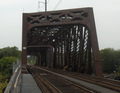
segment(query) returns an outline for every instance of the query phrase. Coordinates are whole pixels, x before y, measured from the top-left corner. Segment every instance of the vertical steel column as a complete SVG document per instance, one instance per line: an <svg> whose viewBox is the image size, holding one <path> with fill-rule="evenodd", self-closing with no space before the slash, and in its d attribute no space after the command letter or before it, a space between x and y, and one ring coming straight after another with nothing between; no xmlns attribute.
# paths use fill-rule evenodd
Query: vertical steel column
<svg viewBox="0 0 120 93"><path fill-rule="evenodd" d="M57 49L56 51L56 43L54 43L54 51L55 49L54 53L54 57L53 68L57 67L56 66L56 61L57 63L56 58L57 54L56 53Z"/></svg>
<svg viewBox="0 0 120 93"><path fill-rule="evenodd" d="M66 53L67 55L66 44L66 35L64 31L64 68L67 64L67 59L66 61L67 58Z"/></svg>
<svg viewBox="0 0 120 93"><path fill-rule="evenodd" d="M80 43L81 32L81 28L78 24L78 29L79 33L78 37L79 41L79 45L78 56L78 67L77 71L79 71L80 67L80 47L81 41Z"/></svg>
<svg viewBox="0 0 120 93"><path fill-rule="evenodd" d="M58 58L58 44L56 44L56 61L57 65L56 63L56 67L57 69L59 65Z"/></svg>
<svg viewBox="0 0 120 93"><path fill-rule="evenodd" d="M89 15L90 27L89 28L91 32L91 40L93 53L93 57L95 69L95 72L96 76L103 77L102 68L100 57L99 50L97 37L95 25L94 17L93 13L93 9L91 8L89 8Z"/></svg>
<svg viewBox="0 0 120 93"><path fill-rule="evenodd" d="M69 43L69 51L68 49L69 53L69 67L67 68L71 68L70 67L71 55L71 42L72 38L71 40L72 33L71 35L71 30L70 28L70 32Z"/></svg>
<svg viewBox="0 0 120 93"><path fill-rule="evenodd" d="M76 54L77 42L76 31L76 27L78 26L75 26L74 31L74 66L76 69Z"/></svg>
<svg viewBox="0 0 120 93"><path fill-rule="evenodd" d="M79 58L78 46L80 45L78 45L79 41L79 37L78 32L79 34L79 28L78 30L79 25L77 25L76 33L77 31L76 36L76 66L78 70Z"/></svg>
<svg viewBox="0 0 120 93"><path fill-rule="evenodd" d="M72 69L74 72L75 64L75 46L76 48L75 44L75 34L76 36L75 31L74 25L72 29L73 35L74 37L72 37L73 39L73 56L72 61L73 61L72 65Z"/></svg>
<svg viewBox="0 0 120 93"><path fill-rule="evenodd" d="M38 63L39 57L38 59L38 55L37 53L36 60L36 64L38 67Z"/></svg>
<svg viewBox="0 0 120 93"><path fill-rule="evenodd" d="M63 47L62 36L61 37L60 41L61 39L61 66L63 69Z"/></svg>
<svg viewBox="0 0 120 93"><path fill-rule="evenodd" d="M39 56L37 57L39 58L38 61L38 65L41 66L41 55L42 54L38 53Z"/></svg>
<svg viewBox="0 0 120 93"><path fill-rule="evenodd" d="M21 65L27 65L27 14L23 13L23 19L22 32L22 60Z"/></svg>
<svg viewBox="0 0 120 93"><path fill-rule="evenodd" d="M66 57L64 58L66 58L68 69L70 65L70 43L69 45L70 37L70 28L67 33L68 37L67 39L66 37Z"/></svg>
<svg viewBox="0 0 120 93"><path fill-rule="evenodd" d="M38 61L37 66L39 66L40 62L40 57L38 52Z"/></svg>
<svg viewBox="0 0 120 93"><path fill-rule="evenodd" d="M86 27L84 30L84 45L85 43L86 42L87 42L86 47L86 51L84 48L83 52L85 53L82 54L85 54L85 58L83 59L85 59L84 62L85 67L86 65L87 54L88 46L88 38L87 41L85 41L86 38L85 37L87 33L86 32ZM82 46L85 47L85 46L86 45Z"/></svg>
<svg viewBox="0 0 120 93"><path fill-rule="evenodd" d="M55 50L56 48L56 52L55 55L56 53L55 58L56 58L55 67L58 67L58 53L57 48L58 50L58 45L56 43Z"/></svg>
<svg viewBox="0 0 120 93"><path fill-rule="evenodd" d="M50 47L51 51L51 57L52 59L51 66L53 69L54 59L54 54L53 47L54 46Z"/></svg>
<svg viewBox="0 0 120 93"><path fill-rule="evenodd" d="M59 47L60 49L59 41L58 39L58 68L60 68L60 54Z"/></svg>
<svg viewBox="0 0 120 93"><path fill-rule="evenodd" d="M88 39L88 68L87 73L91 75L92 74L91 71L92 73L91 68L91 40L90 31L87 33L89 33L88 36L89 34Z"/></svg>
<svg viewBox="0 0 120 93"><path fill-rule="evenodd" d="M79 60L79 64L78 71L81 72L82 61L83 59L82 60L83 47L83 26L79 26L80 34L80 42L79 53L80 57Z"/></svg>

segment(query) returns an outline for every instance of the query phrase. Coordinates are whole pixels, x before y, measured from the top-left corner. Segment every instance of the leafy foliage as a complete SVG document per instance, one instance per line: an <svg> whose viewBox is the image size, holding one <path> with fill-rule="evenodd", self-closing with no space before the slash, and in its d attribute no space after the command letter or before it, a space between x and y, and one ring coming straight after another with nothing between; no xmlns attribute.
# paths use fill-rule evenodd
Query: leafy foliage
<svg viewBox="0 0 120 93"><path fill-rule="evenodd" d="M6 47L2 49L0 49L0 93L2 93L2 91L7 85L7 81L9 80L5 79L12 74L12 72L13 60L15 63L17 59L21 59L21 51L19 51L17 47L13 46L15 47Z"/></svg>
<svg viewBox="0 0 120 93"><path fill-rule="evenodd" d="M3 77L4 76L0 75L0 83L1 81L0 86L0 93L2 93L2 91L7 85L8 79L7 79L4 81L2 81Z"/></svg>
<svg viewBox="0 0 120 93"><path fill-rule="evenodd" d="M118 49L117 51L112 48L107 48L100 50L100 55L102 64L102 68L104 73L112 73L114 70L115 72L118 65L119 67L120 63L120 52Z"/></svg>
<svg viewBox="0 0 120 93"><path fill-rule="evenodd" d="M14 62L18 59L14 57L3 57L0 61L0 71L2 75L4 75L9 74L7 75L12 74L12 70L13 60Z"/></svg>
<svg viewBox="0 0 120 93"><path fill-rule="evenodd" d="M21 59L21 51L19 51L17 47L13 46L15 47L6 47L2 49L0 49L0 59L4 57L12 57L10 56L16 57L20 59Z"/></svg>
<svg viewBox="0 0 120 93"><path fill-rule="evenodd" d="M17 47L13 46L15 47L6 47L2 49L0 49L0 72L2 75L11 74L12 74L11 71L12 73L12 69L13 61L16 62L17 58L21 59L21 51L19 51Z"/></svg>

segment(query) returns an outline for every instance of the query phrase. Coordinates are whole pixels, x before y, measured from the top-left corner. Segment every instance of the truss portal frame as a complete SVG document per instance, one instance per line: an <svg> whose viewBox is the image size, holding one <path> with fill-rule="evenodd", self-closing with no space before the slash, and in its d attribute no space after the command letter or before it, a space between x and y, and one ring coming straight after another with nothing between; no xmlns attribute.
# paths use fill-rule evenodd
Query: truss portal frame
<svg viewBox="0 0 120 93"><path fill-rule="evenodd" d="M92 8L80 8L78 9L63 10L57 11L40 12L34 13L23 13L23 22L22 41L22 65L26 65L27 63L27 55L31 52L38 56L40 55L40 59L43 52L44 48L50 47L52 55L52 66L58 68L65 68L70 69L75 71L76 70L82 73L92 74L91 73L91 52L92 50L93 59L95 70L96 77L97 76L103 77L100 57L98 43L95 25L94 17Z"/></svg>

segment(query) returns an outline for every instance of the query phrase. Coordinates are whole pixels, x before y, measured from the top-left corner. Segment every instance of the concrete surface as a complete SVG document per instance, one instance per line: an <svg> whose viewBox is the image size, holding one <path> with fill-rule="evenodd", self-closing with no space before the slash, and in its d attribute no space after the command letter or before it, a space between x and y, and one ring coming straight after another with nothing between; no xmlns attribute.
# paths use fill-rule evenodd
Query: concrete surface
<svg viewBox="0 0 120 93"><path fill-rule="evenodd" d="M22 85L21 92L22 93L42 93L38 86L37 85L31 74L23 74L22 79L22 83L21 87Z"/></svg>

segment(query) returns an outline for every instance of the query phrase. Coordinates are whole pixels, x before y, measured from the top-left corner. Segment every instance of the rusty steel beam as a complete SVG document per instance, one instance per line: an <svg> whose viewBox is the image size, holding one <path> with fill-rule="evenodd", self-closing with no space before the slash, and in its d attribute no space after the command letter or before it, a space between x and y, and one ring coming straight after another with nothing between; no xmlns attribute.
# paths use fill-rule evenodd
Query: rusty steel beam
<svg viewBox="0 0 120 93"><path fill-rule="evenodd" d="M60 41L61 43L61 66L63 69L63 47L62 36Z"/></svg>
<svg viewBox="0 0 120 93"><path fill-rule="evenodd" d="M27 24L27 14L24 14L23 12L23 19L22 32L22 60L21 65L27 65L27 27L28 29Z"/></svg>
<svg viewBox="0 0 120 93"><path fill-rule="evenodd" d="M41 54L39 52L38 55L39 61L37 62L39 62L38 66L41 66Z"/></svg>
<svg viewBox="0 0 120 93"><path fill-rule="evenodd" d="M93 9L89 9L89 18L90 22L89 27L91 34L91 42L93 53L93 58L94 62L95 72L96 76L98 76L103 77L102 70L101 60L100 57L99 50L97 37L95 24L93 12Z"/></svg>

